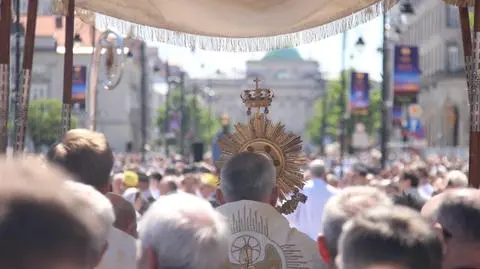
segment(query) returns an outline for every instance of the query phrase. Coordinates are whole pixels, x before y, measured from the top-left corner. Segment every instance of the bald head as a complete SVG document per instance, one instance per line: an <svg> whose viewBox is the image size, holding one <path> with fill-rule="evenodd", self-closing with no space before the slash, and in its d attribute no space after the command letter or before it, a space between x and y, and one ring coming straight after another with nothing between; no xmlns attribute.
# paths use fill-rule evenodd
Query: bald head
<svg viewBox="0 0 480 269"><path fill-rule="evenodd" d="M114 223L114 227L127 233L135 237L136 237L136 212L132 204L125 199L121 196L113 193L107 193L106 195L108 199L109 199L113 206L116 219Z"/></svg>
<svg viewBox="0 0 480 269"><path fill-rule="evenodd" d="M325 164L323 160L317 159L316 159L309 164L309 171L313 178L323 178L325 174Z"/></svg>
<svg viewBox="0 0 480 269"><path fill-rule="evenodd" d="M275 187L276 179L276 170L272 162L265 157L259 154L248 152L243 152L228 160L221 171L221 179L220 188L226 202L230 202L242 200L265 201L272 193Z"/></svg>

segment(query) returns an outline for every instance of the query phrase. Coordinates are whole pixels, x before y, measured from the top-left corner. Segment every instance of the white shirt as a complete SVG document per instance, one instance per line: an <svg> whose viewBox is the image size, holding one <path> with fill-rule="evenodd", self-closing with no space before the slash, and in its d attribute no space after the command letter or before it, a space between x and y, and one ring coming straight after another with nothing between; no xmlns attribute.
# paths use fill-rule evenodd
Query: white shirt
<svg viewBox="0 0 480 269"><path fill-rule="evenodd" d="M113 228L110 233L108 239L108 246L107 250L102 259L101 263L95 269L136 269L136 240L131 236L118 229Z"/></svg>
<svg viewBox="0 0 480 269"><path fill-rule="evenodd" d="M307 181L303 189L302 193L307 196L306 204L300 203L294 213L286 216L289 221L291 226L308 235L311 239L316 240L319 233L323 231L322 223L321 223L324 207L329 198L335 194L337 190L333 187L329 185L322 179L314 179Z"/></svg>

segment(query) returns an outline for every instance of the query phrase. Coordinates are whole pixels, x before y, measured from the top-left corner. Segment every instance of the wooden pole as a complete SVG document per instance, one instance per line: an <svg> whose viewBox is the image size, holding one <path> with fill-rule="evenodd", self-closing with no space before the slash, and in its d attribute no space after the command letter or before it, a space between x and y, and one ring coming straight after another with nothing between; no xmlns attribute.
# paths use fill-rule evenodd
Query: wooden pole
<svg viewBox="0 0 480 269"><path fill-rule="evenodd" d="M11 20L11 0L0 0L0 40L3 40L0 43L0 154L5 154L8 146L8 128L9 106L10 99L9 92L9 81L10 55L10 34L12 21Z"/></svg>
<svg viewBox="0 0 480 269"><path fill-rule="evenodd" d="M480 79L479 75L480 53L480 0L475 0L474 15L473 36L472 40L469 18L469 11L467 6L459 6L459 13L463 45L468 92L468 96L470 105L470 132L469 155L469 185L476 188L480 187Z"/></svg>
<svg viewBox="0 0 480 269"><path fill-rule="evenodd" d="M71 127L71 120L72 98L72 89L73 55L74 21L74 10L75 0L68 0L68 5L67 10L65 30L65 44L64 67L64 73L63 96L62 114L61 133L61 139L66 134Z"/></svg>
<svg viewBox="0 0 480 269"><path fill-rule="evenodd" d="M36 22L37 18L38 0L30 0L28 4L27 17L27 22L25 36L24 55L22 71L23 83L18 95L19 99L18 101L20 105L18 115L19 113L19 123L15 132L15 139L14 152L23 152L28 123L28 114L30 90L32 71L35 40Z"/></svg>

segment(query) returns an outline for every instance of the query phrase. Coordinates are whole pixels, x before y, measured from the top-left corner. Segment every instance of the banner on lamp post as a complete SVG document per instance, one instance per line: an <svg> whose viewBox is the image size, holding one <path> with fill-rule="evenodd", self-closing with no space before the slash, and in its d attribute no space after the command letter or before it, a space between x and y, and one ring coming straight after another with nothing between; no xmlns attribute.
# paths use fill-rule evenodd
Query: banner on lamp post
<svg viewBox="0 0 480 269"><path fill-rule="evenodd" d="M370 104L369 95L370 90L369 77L368 73L352 72L351 75L350 92L349 96L350 110L352 114L365 114L368 112L368 108Z"/></svg>
<svg viewBox="0 0 480 269"><path fill-rule="evenodd" d="M87 79L86 74L86 66L80 65L75 65L74 67L73 65L72 84L72 100L74 108L77 108L82 111L85 110L86 102Z"/></svg>
<svg viewBox="0 0 480 269"><path fill-rule="evenodd" d="M412 46L396 45L394 52L394 72L393 76L394 84L394 103L401 104L405 104L412 103L420 90L421 74L419 66L419 52L418 47Z"/></svg>

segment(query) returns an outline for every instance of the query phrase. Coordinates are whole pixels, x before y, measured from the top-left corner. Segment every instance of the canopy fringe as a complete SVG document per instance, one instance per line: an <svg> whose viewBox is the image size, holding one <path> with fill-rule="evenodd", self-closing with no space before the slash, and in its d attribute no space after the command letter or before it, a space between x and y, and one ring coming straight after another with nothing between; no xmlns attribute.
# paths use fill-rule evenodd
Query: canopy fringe
<svg viewBox="0 0 480 269"><path fill-rule="evenodd" d="M239 38L231 38L204 36L185 33L163 29L137 24L101 14L80 9L76 9L76 13L83 20L88 23L95 23L96 28L102 30L108 29L125 36L128 35L148 41L160 42L184 47L215 51L234 52L249 52L266 51L289 47L293 47L318 41L345 31L376 18L384 12L384 6L388 11L397 1L395 0L383 0L360 11L325 25L294 33L275 36L263 37ZM56 0L56 10L60 12L66 8L63 0ZM94 14L94 20L92 14Z"/></svg>

